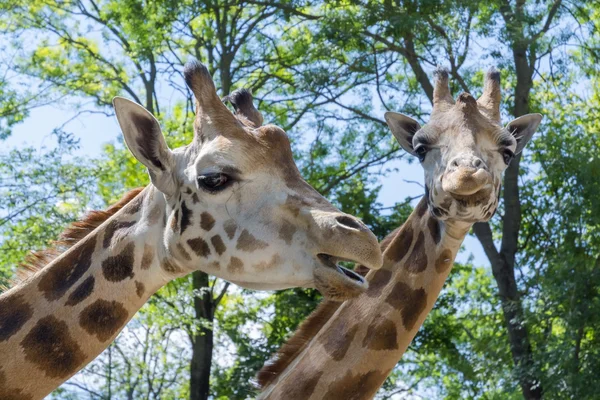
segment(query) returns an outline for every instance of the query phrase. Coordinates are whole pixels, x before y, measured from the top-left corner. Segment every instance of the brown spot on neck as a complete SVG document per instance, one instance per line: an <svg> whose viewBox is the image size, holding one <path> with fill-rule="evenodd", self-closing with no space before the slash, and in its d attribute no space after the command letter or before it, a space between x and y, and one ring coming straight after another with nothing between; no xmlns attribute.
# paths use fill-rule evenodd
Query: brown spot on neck
<svg viewBox="0 0 600 400"><path fill-rule="evenodd" d="M423 271L427 268L427 256L425 250L425 238L423 232L419 232L418 236L412 251L410 255L404 264L406 270L412 273L419 273Z"/></svg>
<svg viewBox="0 0 600 400"><path fill-rule="evenodd" d="M103 244L103 248L108 248L112 243L113 238L115 234L119 231L126 230L136 224L136 221L121 221L111 220L107 225L104 234ZM119 238L122 239L128 232L119 232Z"/></svg>
<svg viewBox="0 0 600 400"><path fill-rule="evenodd" d="M433 240L436 245L441 241L441 229L439 221L435 218L430 215L428 215L427 226Z"/></svg>
<svg viewBox="0 0 600 400"><path fill-rule="evenodd" d="M281 226L279 230L279 238L283 240L284 240L287 245L291 245L293 236L297 230L295 226L288 221L283 221Z"/></svg>
<svg viewBox="0 0 600 400"><path fill-rule="evenodd" d="M298 373L303 378L299 380L286 380L281 388L276 388L274 393L270 394L275 398L304 399L309 399L314 392L319 381L324 373L324 372L316 369L303 367L303 370Z"/></svg>
<svg viewBox="0 0 600 400"><path fill-rule="evenodd" d="M371 399L387 377L388 373L380 371L372 370L364 374L355 374L350 370L346 375L330 384L327 391L322 398L324 400L358 400Z"/></svg>
<svg viewBox="0 0 600 400"><path fill-rule="evenodd" d="M332 325L330 325L327 334L321 336L321 342L325 350L334 360L339 361L344 358L358 330L359 326L358 322L353 322L353 325L349 326L349 322L342 318L338 318L333 321Z"/></svg>
<svg viewBox="0 0 600 400"><path fill-rule="evenodd" d="M102 299L98 299L93 303L85 308L82 312L79 318L79 323L82 328L91 335L96 336L101 342L105 342L114 337L126 323L129 315L123 304L115 301L107 301Z"/></svg>
<svg viewBox="0 0 600 400"><path fill-rule="evenodd" d="M95 283L95 279L94 276L89 276L70 294L68 299L65 305L70 306L74 306L80 303L88 297L93 291Z"/></svg>
<svg viewBox="0 0 600 400"><path fill-rule="evenodd" d="M75 340L71 337L67 323L51 315L39 320L36 324L20 343L23 352L26 360L34 364L44 372L47 377L52 378L66 378L74 373L82 366L86 359L86 357Z"/></svg>
<svg viewBox="0 0 600 400"><path fill-rule="evenodd" d="M279 254L274 254L271 258L271 260L267 262L268 261L264 261L253 265L254 268L260 271L263 271L271 269L276 267L280 265L283 261L283 260Z"/></svg>
<svg viewBox="0 0 600 400"><path fill-rule="evenodd" d="M163 209L162 208L161 206L157 204L152 208L147 217L148 225L152 226L158 223Z"/></svg>
<svg viewBox="0 0 600 400"><path fill-rule="evenodd" d="M138 297L142 298L143 295L145 291L145 286L142 282L136 281L135 280L136 293Z"/></svg>
<svg viewBox="0 0 600 400"><path fill-rule="evenodd" d="M245 228L239 236L236 248L242 251L251 252L268 247L267 243L256 238L247 230Z"/></svg>
<svg viewBox="0 0 600 400"><path fill-rule="evenodd" d="M215 224L215 220L212 216L212 215L207 212L203 212L201 215L201 219L200 224L201 228L205 230L205 231L209 231L213 228Z"/></svg>
<svg viewBox="0 0 600 400"><path fill-rule="evenodd" d="M5 400L33 400L33 396L24 394L22 389L18 389L16 388L10 387L5 375L0 366L0 399Z"/></svg>
<svg viewBox="0 0 600 400"><path fill-rule="evenodd" d="M38 287L44 294L47 299L51 301L61 298L88 270L91 265L93 255L96 243L96 236L89 236L76 248L71 249L69 253L47 271L43 278L38 282Z"/></svg>
<svg viewBox="0 0 600 400"><path fill-rule="evenodd" d="M375 316L375 317L368 327L366 335L362 341L363 346L373 350L393 350L398 348L397 343L397 331L396 324L391 320L383 316Z"/></svg>
<svg viewBox="0 0 600 400"><path fill-rule="evenodd" d="M400 230L397 234L391 241L388 247L384 253L384 257L396 263L401 261L405 257L409 250L412 243L413 238L414 234L413 230L408 221L402 226Z"/></svg>
<svg viewBox="0 0 600 400"><path fill-rule="evenodd" d="M0 298L0 343L6 341L20 330L23 326L33 315L33 309L25 300L21 294L11 294Z"/></svg>
<svg viewBox="0 0 600 400"><path fill-rule="evenodd" d="M181 243L177 243L176 248L179 253L185 260L190 261L191 261L191 256L183 246Z"/></svg>
<svg viewBox="0 0 600 400"><path fill-rule="evenodd" d="M384 287L388 284L391 279L392 275L392 271L385 269L381 269L374 272L368 282L369 285L366 293L368 297L374 298L378 297L381 293Z"/></svg>
<svg viewBox="0 0 600 400"><path fill-rule="evenodd" d="M106 280L112 282L118 282L128 278L133 278L134 274L133 272L134 264L134 252L135 246L133 242L126 245L120 253L114 256L111 256L102 262L102 268L103 274Z"/></svg>
<svg viewBox="0 0 600 400"><path fill-rule="evenodd" d="M438 273L440 273L444 272L449 269L452 265L452 251L449 249L444 249L440 254L436 260L435 263L435 268Z"/></svg>
<svg viewBox="0 0 600 400"><path fill-rule="evenodd" d="M385 301L401 313L403 324L406 329L410 331L415 325L418 319L425 309L427 305L427 294L423 288L414 289L404 282L397 282Z"/></svg>
<svg viewBox="0 0 600 400"><path fill-rule="evenodd" d="M141 263L141 270L145 270L149 269L154 259L154 248L151 246L145 243L143 255Z"/></svg>

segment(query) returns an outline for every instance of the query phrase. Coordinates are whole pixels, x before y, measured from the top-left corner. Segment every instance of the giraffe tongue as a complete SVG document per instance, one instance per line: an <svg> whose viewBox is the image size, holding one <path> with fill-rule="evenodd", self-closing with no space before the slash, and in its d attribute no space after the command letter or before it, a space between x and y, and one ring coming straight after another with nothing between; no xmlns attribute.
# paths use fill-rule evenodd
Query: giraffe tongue
<svg viewBox="0 0 600 400"><path fill-rule="evenodd" d="M340 261L352 261L350 260L346 260L323 253L318 255L318 256L325 266L337 270L341 274L354 281L362 283L364 282L364 278L360 275L351 270L336 264Z"/></svg>

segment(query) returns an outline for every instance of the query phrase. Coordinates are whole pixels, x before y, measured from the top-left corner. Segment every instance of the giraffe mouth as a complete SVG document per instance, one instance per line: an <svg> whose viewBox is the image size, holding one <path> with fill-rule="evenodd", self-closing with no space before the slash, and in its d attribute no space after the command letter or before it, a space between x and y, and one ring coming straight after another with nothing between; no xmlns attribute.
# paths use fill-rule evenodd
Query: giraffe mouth
<svg viewBox="0 0 600 400"><path fill-rule="evenodd" d="M364 284L365 280L362 276L353 271L339 265L337 264L342 261L355 262L354 260L346 259L341 258L322 253L317 256L323 265L336 271L343 276L348 279L359 284Z"/></svg>

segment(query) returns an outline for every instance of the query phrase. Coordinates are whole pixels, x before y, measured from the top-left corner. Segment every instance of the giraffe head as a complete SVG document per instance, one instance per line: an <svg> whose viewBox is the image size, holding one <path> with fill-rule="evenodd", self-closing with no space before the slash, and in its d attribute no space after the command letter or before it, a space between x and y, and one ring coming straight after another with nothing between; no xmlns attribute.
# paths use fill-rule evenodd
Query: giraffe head
<svg viewBox="0 0 600 400"><path fill-rule="evenodd" d="M497 209L502 174L516 155L520 153L537 128L542 118L541 114L530 114L519 117L504 127L500 124L500 107L501 97L499 72L492 68L486 74L483 93L477 100L468 93L461 93L455 101L451 95L448 83L448 71L437 69L433 100L433 110L429 121L423 128L413 119L400 113L390 112L384 114L387 122L397 140L405 150L419 159L425 171L425 190L429 208L433 215L442 220L451 219L473 222L489 220Z"/></svg>
<svg viewBox="0 0 600 400"><path fill-rule="evenodd" d="M165 262L182 274L199 269L248 288L261 289L280 289L292 287L316 287L327 297L337 299L352 297L365 290L366 284L362 277L337 265L338 260L359 262L376 269L381 268L382 258L376 237L359 219L339 211L302 179L293 159L289 141L284 131L273 125L262 126L262 117L252 104L252 96L246 91L235 92L227 98L234 104L236 116L227 108L217 95L214 83L206 67L198 62L189 62L184 69L185 80L196 100L196 117L194 123L194 138L191 144L172 150L167 147L158 122L147 110L133 102L116 97L113 104L128 147L134 156L147 167L153 186L164 196L165 226L162 243Z"/></svg>

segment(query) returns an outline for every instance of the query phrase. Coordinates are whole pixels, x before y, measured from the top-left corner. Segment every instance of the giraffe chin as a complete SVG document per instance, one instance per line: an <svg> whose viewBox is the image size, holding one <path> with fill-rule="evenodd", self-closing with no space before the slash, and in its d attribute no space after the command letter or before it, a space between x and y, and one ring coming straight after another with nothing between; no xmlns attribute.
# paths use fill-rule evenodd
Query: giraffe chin
<svg viewBox="0 0 600 400"><path fill-rule="evenodd" d="M368 288L368 284L364 278L358 274L337 264L340 261L354 261L352 260L347 260L326 254L319 254L318 257L320 264L316 267L314 272L315 286L326 299L334 301L344 301L348 299L356 297L365 292Z"/></svg>

